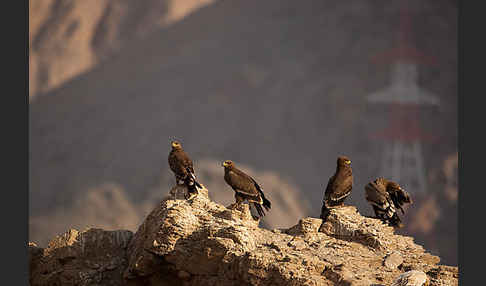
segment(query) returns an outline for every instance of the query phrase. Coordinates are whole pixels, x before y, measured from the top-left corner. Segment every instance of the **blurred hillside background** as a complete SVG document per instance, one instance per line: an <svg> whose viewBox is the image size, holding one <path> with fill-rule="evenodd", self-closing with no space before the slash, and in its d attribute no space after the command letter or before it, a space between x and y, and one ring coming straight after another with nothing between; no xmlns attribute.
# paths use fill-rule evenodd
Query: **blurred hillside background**
<svg viewBox="0 0 486 286"><path fill-rule="evenodd" d="M366 97L391 85L393 62L375 60L395 46L401 27L401 1L257 0L154 0L140 1L118 0L30 0L29 10L29 239L43 246L55 235L71 228L101 227L107 229L136 229L148 213L166 194L175 181L167 163L171 139L179 139L194 161L196 172L213 199L226 205L233 201L233 192L223 181L222 160L231 159L261 182L273 208L262 223L269 228L292 226L303 216L319 217L324 188L335 169L337 156L342 154L351 157L354 176L354 189L346 203L356 205L363 215L373 215L364 198L364 184L379 176L385 142L370 135L384 129L393 116L384 105L370 103ZM406 227L397 232L415 237L415 241L442 258L441 263L457 265L457 95L457 0L408 1L410 25L410 42L423 54L434 58L433 64L417 64L417 85L438 97L441 105L421 108L415 117L422 131L433 139L422 141L423 172L427 187L423 193L404 185L415 200L404 216Z"/></svg>

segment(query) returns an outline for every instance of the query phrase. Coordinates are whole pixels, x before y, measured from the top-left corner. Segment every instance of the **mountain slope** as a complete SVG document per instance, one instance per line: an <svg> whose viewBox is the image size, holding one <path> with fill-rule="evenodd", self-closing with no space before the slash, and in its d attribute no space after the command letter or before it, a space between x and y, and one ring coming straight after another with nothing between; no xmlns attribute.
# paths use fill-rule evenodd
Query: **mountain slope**
<svg viewBox="0 0 486 286"><path fill-rule="evenodd" d="M319 211L325 184L334 171L336 156L343 154L351 157L353 169L356 173L355 188L347 202L365 210L372 211L365 202L362 187L377 175L382 145L368 139L367 134L384 126L383 115L366 105L364 97L388 84L388 66L373 66L368 59L392 46L397 25L397 2L354 1L343 3L331 1L263 1L248 0L217 2L199 9L187 17L167 27L155 30L142 39L128 41L114 54L91 69L34 100L29 106L30 187L29 192L30 213L33 218L61 205L69 206L74 198L91 188L108 183L120 185L125 189L130 200L137 203L143 200L151 188L169 185L166 174L170 174L166 160L172 138L180 139L195 161L208 158L217 162L229 159L260 171L271 171L296 185L302 196L311 203L309 214L316 215ZM416 13L417 45L426 53L433 53L440 63L440 67L420 67L421 85L441 96L442 109L431 111L424 124L440 138L441 144L423 146L428 169L440 169L443 159L456 151L457 125L456 115L457 57L456 53L457 7L440 1L421 1ZM441 191L439 185L431 184L431 191Z"/></svg>

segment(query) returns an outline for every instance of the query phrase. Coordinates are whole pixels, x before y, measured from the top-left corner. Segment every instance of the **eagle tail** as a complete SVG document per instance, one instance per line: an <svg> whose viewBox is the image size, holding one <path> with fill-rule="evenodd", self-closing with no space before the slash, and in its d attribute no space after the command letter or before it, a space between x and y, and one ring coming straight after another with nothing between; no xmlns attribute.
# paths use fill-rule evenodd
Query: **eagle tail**
<svg viewBox="0 0 486 286"><path fill-rule="evenodd" d="M194 197L193 196L198 194L198 187L201 188L200 184L192 178L191 177L187 177L185 181L185 184L187 188L187 192L189 193L190 197Z"/></svg>
<svg viewBox="0 0 486 286"><path fill-rule="evenodd" d="M187 192L192 196L193 195L197 195L198 193L198 191L196 185L193 180L187 179L186 178L185 184L187 188Z"/></svg>
<svg viewBox="0 0 486 286"><path fill-rule="evenodd" d="M390 219L390 225L396 227L400 228L404 226L403 225L398 215L396 214L398 213L394 213L394 214Z"/></svg>
<svg viewBox="0 0 486 286"><path fill-rule="evenodd" d="M261 204L257 203L253 203L255 208L257 211L260 217L266 216L265 215L265 213L263 209Z"/></svg>
<svg viewBox="0 0 486 286"><path fill-rule="evenodd" d="M267 211L269 211L271 207L271 202L262 195L263 205Z"/></svg>
<svg viewBox="0 0 486 286"><path fill-rule="evenodd" d="M193 195L198 193L197 190L196 186L193 184L194 185L189 185L187 186L188 192L189 194Z"/></svg>
<svg viewBox="0 0 486 286"><path fill-rule="evenodd" d="M189 175L189 180L188 178L187 183L188 187L190 187L194 185L198 188L202 189L202 186L197 182L195 174L193 173L189 167L185 169Z"/></svg>
<svg viewBox="0 0 486 286"><path fill-rule="evenodd" d="M401 204L407 203L412 204L413 202L410 196L405 190L401 189L398 192L398 198Z"/></svg>
<svg viewBox="0 0 486 286"><path fill-rule="evenodd" d="M261 188L256 182L256 181L252 179L253 182L260 195L262 199L263 203L262 203L266 210L269 211L271 207L271 202L267 199L266 199L264 194ZM261 206L260 207L261 209Z"/></svg>
<svg viewBox="0 0 486 286"><path fill-rule="evenodd" d="M326 220L326 219L329 214L329 209L325 201L323 201L323 204L322 204L320 217L321 219Z"/></svg>
<svg viewBox="0 0 486 286"><path fill-rule="evenodd" d="M195 180L194 179L194 183L197 188L202 189L202 186Z"/></svg>
<svg viewBox="0 0 486 286"><path fill-rule="evenodd" d="M392 195L392 199L395 206L404 214L404 211L402 207L405 203L412 204L413 202L408 193L403 190L399 190L399 191Z"/></svg>

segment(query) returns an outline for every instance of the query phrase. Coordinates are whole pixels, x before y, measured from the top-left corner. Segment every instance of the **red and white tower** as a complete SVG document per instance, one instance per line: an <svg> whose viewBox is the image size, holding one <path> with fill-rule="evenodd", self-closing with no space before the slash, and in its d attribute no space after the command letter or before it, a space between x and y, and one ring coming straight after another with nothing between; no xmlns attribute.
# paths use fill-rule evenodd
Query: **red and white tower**
<svg viewBox="0 0 486 286"><path fill-rule="evenodd" d="M425 193L427 188L426 179L426 172L422 152L422 141L432 138L420 129L419 111L424 106L439 106L439 98L418 86L418 73L417 64L431 64L435 62L433 58L424 56L412 45L411 36L412 28L410 11L406 5L408 1L402 0L400 14L400 27L398 35L398 45L393 49L374 58L375 63L387 63L392 64L390 85L384 89L371 94L366 98L370 103L379 104L385 104L389 109L388 127L380 132L373 134L373 138L380 138L384 144L379 177L383 176L396 181L411 193Z"/></svg>

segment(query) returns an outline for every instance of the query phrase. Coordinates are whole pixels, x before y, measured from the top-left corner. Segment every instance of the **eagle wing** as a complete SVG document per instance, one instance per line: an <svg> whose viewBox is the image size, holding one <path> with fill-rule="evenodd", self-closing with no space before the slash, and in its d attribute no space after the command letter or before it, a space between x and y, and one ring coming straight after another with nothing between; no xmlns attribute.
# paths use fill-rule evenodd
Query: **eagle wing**
<svg viewBox="0 0 486 286"><path fill-rule="evenodd" d="M388 219L394 220L400 220L396 214L396 208L394 203L391 197L386 188L386 182L381 178L378 179L369 183L365 187L365 199L372 205L376 215L380 217L384 217Z"/></svg>
<svg viewBox="0 0 486 286"><path fill-rule="evenodd" d="M255 187L261 196L264 196L263 192L261 188L258 184L254 179L250 177L251 181L252 180Z"/></svg>
<svg viewBox="0 0 486 286"><path fill-rule="evenodd" d="M176 176L181 178L182 179L186 178L189 173L194 175L193 163L191 159L189 157L187 153L181 150L175 150L170 152L168 160L171 170L176 174Z"/></svg>
<svg viewBox="0 0 486 286"><path fill-rule="evenodd" d="M390 195L391 199L395 207L401 210L402 214L404 214L404 210L403 210L402 206L406 203L412 204L413 202L409 194L405 190L401 189L397 189L392 191L391 190Z"/></svg>
<svg viewBox="0 0 486 286"><path fill-rule="evenodd" d="M333 191L333 184L335 176L334 175L330 177L328 183L326 187L325 194L325 200L328 200Z"/></svg>
<svg viewBox="0 0 486 286"><path fill-rule="evenodd" d="M225 178L228 184L236 191L245 195L254 196L259 196L259 187L256 183L251 177L239 170L233 167L233 170L229 171L227 176Z"/></svg>
<svg viewBox="0 0 486 286"><path fill-rule="evenodd" d="M388 201L389 197L389 195L386 191L385 186L380 185L382 184L377 184L376 181L375 182L371 182L366 185L365 188L365 195L366 195L365 199L369 202L376 205L380 205L380 206L384 204Z"/></svg>
<svg viewBox="0 0 486 286"><path fill-rule="evenodd" d="M348 195L351 191L353 183L353 179L352 174L338 174L332 182L330 186L331 190L330 188L329 198L334 201L337 201Z"/></svg>
<svg viewBox="0 0 486 286"><path fill-rule="evenodd" d="M233 167L231 170L227 171L225 169L225 174L224 178L227 183L232 187L235 192L235 196L237 195L242 198L252 202L258 213L261 217L265 215L264 208L268 211L271 207L271 203L265 196L261 188L255 180L248 175L241 171Z"/></svg>

